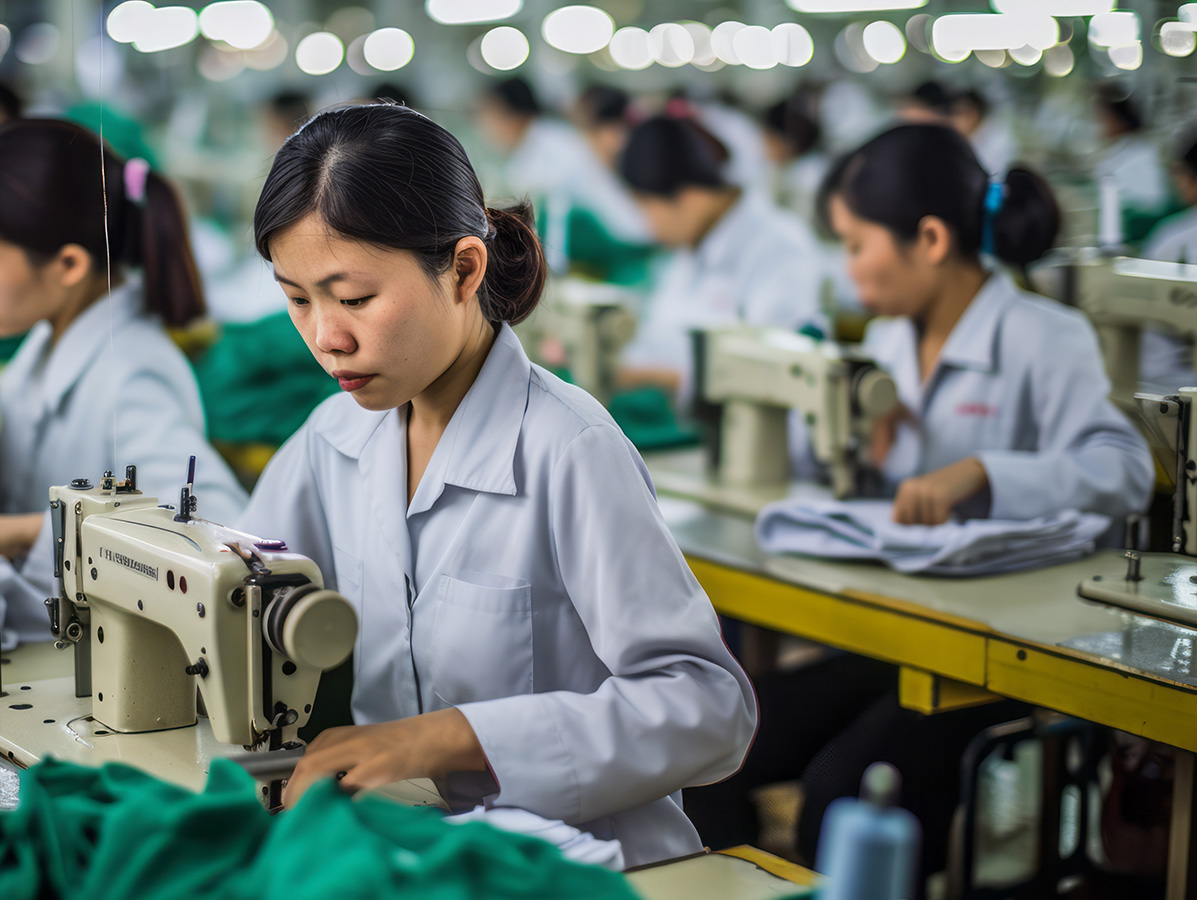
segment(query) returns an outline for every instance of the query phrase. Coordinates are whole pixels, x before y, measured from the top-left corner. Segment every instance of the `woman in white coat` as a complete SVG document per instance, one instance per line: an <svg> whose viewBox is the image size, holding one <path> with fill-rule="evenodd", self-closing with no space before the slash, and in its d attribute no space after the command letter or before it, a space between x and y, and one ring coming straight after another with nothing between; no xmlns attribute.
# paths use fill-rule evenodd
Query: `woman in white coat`
<svg viewBox="0 0 1197 900"><path fill-rule="evenodd" d="M747 680L722 643L714 613L661 519L644 463L594 399L529 362L509 325L531 314L546 273L527 207L487 209L473 169L456 139L429 119L404 107L383 104L328 110L312 119L279 151L254 216L257 242L288 296L293 321L314 355L345 391L321 405L267 467L241 523L246 530L283 539L312 558L359 612L352 727L328 730L313 742L289 784L287 802L293 804L314 779L343 773L342 786L355 789L421 776L436 778L452 806L516 806L622 843L629 866L696 851L702 846L680 807L681 787L723 779L738 768L754 731L755 706Z"/></svg>
<svg viewBox="0 0 1197 900"><path fill-rule="evenodd" d="M812 327L825 334L828 326L819 304L826 275L818 244L809 226L760 195L734 186L726 176L727 151L719 141L691 120L660 115L634 128L620 162L620 171L644 212L657 241L675 250L653 292L633 340L624 351L624 384L656 384L687 399L692 377L690 333L692 329L737 323L793 329Z"/></svg>
<svg viewBox="0 0 1197 900"><path fill-rule="evenodd" d="M83 476L95 480L108 469L122 476L126 465L137 465L139 488L170 503L186 477L188 456L197 456L197 494L205 517L230 523L242 510L246 495L227 466L207 442L199 392L189 364L164 330L203 315L204 307L179 201L170 185L149 170L144 160L123 161L106 149L92 133L70 122L20 119L0 128L0 335L30 332L0 376L0 553L0 614L7 642L50 638L43 600L53 592L51 544L47 521L48 488Z"/></svg>
<svg viewBox="0 0 1197 900"><path fill-rule="evenodd" d="M896 380L903 410L878 427L872 453L896 492L892 514L897 522L932 525L956 515L1027 519L1071 508L1120 517L1145 510L1155 481L1152 460L1143 438L1112 405L1094 328L1080 312L1017 289L1007 275L987 269L985 255L1020 268L1050 249L1058 227L1059 211L1045 181L1021 167L992 182L963 136L939 125L904 125L882 134L838 162L823 183L820 206L833 231L845 243L850 274L865 305L886 317L871 324L866 340L870 353ZM834 798L855 793L866 765L881 758L895 764L904 776L903 800L924 826L923 874L941 870L959 787L959 759L978 730L1022 712L1007 702L924 718L899 707L896 669L872 660L840 654L760 685L762 730L741 775L705 796L686 796L712 846L753 839L744 797L757 784L802 777L806 794L796 837L800 854L812 861L823 812ZM739 822L739 832L716 831L729 822ZM800 718L788 713L799 702L806 706Z"/></svg>

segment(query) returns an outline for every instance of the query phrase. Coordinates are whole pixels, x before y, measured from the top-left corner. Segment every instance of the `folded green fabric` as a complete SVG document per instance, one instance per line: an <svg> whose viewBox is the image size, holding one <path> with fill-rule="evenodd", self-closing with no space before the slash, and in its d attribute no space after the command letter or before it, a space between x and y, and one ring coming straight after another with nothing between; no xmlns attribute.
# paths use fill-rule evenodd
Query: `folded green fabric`
<svg viewBox="0 0 1197 900"><path fill-rule="evenodd" d="M205 792L196 794L124 765L112 763L93 769L48 759L22 774L19 806L0 814L0 896L6 900L83 897L93 900L217 900L326 900L330 898L419 898L425 900L523 900L564 897L600 900L635 900L622 874L569 862L550 843L501 831L484 823L446 824L436 810L405 807L374 796L355 801L329 781L316 784L293 810L270 817L257 800L255 783L239 766L225 759L213 760Z"/></svg>

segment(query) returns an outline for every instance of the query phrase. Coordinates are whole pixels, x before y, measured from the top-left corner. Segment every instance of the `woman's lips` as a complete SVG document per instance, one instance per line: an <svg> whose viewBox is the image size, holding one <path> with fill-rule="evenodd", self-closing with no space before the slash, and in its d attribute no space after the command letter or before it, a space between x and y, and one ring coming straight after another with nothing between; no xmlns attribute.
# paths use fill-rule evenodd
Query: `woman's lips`
<svg viewBox="0 0 1197 900"><path fill-rule="evenodd" d="M376 376L340 370L331 373L337 380L342 390L349 392L357 391L371 381Z"/></svg>

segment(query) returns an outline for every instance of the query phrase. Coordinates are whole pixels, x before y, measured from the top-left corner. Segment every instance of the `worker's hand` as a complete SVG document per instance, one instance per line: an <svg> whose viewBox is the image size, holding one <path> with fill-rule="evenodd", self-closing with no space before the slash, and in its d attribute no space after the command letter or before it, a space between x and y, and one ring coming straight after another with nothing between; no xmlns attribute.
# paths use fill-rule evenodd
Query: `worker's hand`
<svg viewBox="0 0 1197 900"><path fill-rule="evenodd" d="M886 414L876 420L873 425L870 444L870 460L873 466L878 469L882 468L896 439L898 427L903 421L913 421L914 416L903 404L898 403Z"/></svg>
<svg viewBox="0 0 1197 900"><path fill-rule="evenodd" d="M487 767L485 755L469 722L459 710L452 708L385 723L333 728L323 732L313 740L286 785L284 805L291 808L315 781L327 777L337 777L342 788L352 792L418 777L438 778L457 771L484 771Z"/></svg>
<svg viewBox="0 0 1197 900"><path fill-rule="evenodd" d="M957 505L972 497L988 486L988 477L985 468L978 459L971 457L925 475L910 478L900 483L893 505L892 516L894 521L900 524L938 525L946 522Z"/></svg>
<svg viewBox="0 0 1197 900"><path fill-rule="evenodd" d="M27 554L39 534L44 518L43 513L31 513L29 514L10 514L0 515L0 554L11 559Z"/></svg>

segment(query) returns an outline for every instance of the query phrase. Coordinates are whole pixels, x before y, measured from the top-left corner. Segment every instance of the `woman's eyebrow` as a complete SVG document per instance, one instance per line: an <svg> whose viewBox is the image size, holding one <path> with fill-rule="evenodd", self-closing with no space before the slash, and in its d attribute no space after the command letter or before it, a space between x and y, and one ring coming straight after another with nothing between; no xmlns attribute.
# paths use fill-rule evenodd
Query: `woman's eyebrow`
<svg viewBox="0 0 1197 900"><path fill-rule="evenodd" d="M362 273L338 272L329 275L316 283L316 287L326 287L335 282L349 279ZM287 284L294 287L302 289L302 286L291 280L279 274L276 270L272 270L273 277L278 282Z"/></svg>

